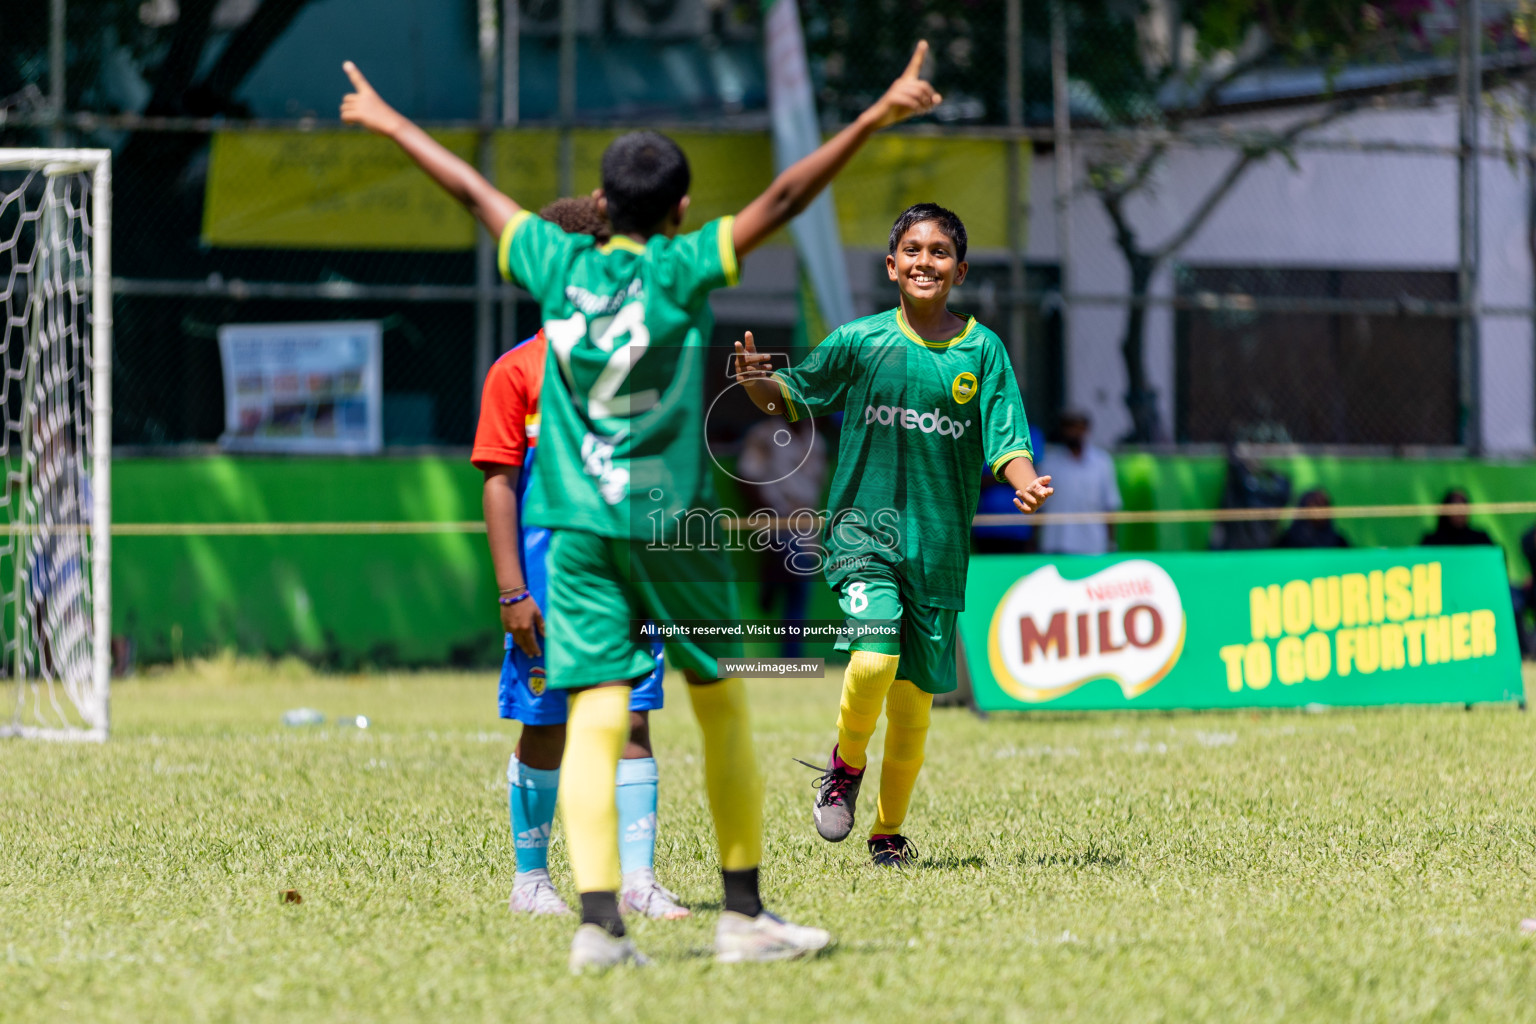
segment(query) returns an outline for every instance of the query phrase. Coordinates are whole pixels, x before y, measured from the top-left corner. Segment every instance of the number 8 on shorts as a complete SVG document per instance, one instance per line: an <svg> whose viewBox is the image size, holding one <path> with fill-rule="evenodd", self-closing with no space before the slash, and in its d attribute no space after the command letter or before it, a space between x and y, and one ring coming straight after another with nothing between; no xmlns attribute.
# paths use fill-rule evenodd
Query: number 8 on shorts
<svg viewBox="0 0 1536 1024"><path fill-rule="evenodd" d="M877 575L873 578L843 581L840 590L840 605L851 631L851 636L840 640L838 647L845 647L851 637L851 648L881 653L900 654L900 632L893 634L888 627L900 624L903 616L903 604L896 579Z"/></svg>
<svg viewBox="0 0 1536 1024"><path fill-rule="evenodd" d="M866 583L862 581L856 581L849 584L847 588L848 605L847 611L853 614L863 613L869 606L869 600L866 593Z"/></svg>

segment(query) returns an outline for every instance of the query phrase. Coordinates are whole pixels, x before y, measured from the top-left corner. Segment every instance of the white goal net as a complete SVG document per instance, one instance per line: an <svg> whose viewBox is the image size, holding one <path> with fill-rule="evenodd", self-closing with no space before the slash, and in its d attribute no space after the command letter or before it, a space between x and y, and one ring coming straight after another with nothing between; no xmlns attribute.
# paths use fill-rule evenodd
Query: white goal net
<svg viewBox="0 0 1536 1024"><path fill-rule="evenodd" d="M111 667L109 546L111 290L110 281L110 167L108 150L0 149L0 387L0 452L5 484L0 498L0 635L4 638L0 690L10 698L0 709L0 736L105 740Z"/></svg>

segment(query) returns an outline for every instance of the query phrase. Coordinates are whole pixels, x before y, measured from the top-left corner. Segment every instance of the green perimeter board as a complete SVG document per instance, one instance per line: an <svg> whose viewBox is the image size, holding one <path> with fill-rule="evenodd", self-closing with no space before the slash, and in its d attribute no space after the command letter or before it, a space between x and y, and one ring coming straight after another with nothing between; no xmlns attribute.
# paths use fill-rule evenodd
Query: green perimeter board
<svg viewBox="0 0 1536 1024"><path fill-rule="evenodd" d="M117 537L113 550L114 632L133 637L141 660L160 661L233 647L245 652L294 653L335 664L492 664L499 656L493 581L483 535ZM186 523L360 521L467 521L480 519L481 477L463 452L351 458L204 455L118 458L113 465L113 519L119 523ZM1296 491L1322 484L1339 504L1437 500L1448 485L1466 485L1475 500L1529 500L1536 467L1528 463L1297 456L1272 463L1292 476ZM1212 507L1220 498L1226 462L1216 457L1134 454L1116 457L1121 490L1130 509ZM1206 545L1209 523L1120 527L1121 550L1199 550ZM1412 545L1434 523L1420 519L1340 521L1339 528L1357 544ZM1506 548L1512 578L1530 575L1515 545L1527 521L1509 516L1478 519ZM811 618L838 618L835 600L821 579L811 580ZM746 614L756 614L756 587L747 585L741 594ZM718 482L726 503L733 503L734 483L722 474Z"/></svg>
<svg viewBox="0 0 1536 1024"><path fill-rule="evenodd" d="M1335 505L1438 504L1450 487L1464 487L1473 502L1528 501L1536 497L1536 466L1529 460L1478 460L1467 458L1405 458L1297 455L1263 459L1262 464L1287 476L1292 484L1292 503L1305 491L1320 486L1329 492ZM1118 481L1126 509L1214 508L1220 505L1228 467L1224 457L1126 453L1115 456ZM1208 550L1212 523L1127 524L1116 528L1120 550L1159 551ZM1356 547L1405 547L1414 545L1436 525L1433 515L1396 518L1336 520L1335 527ZM1474 516L1473 525L1490 533L1507 553L1510 577L1517 580L1530 578L1532 569L1518 551L1519 536L1531 527L1536 516Z"/></svg>
<svg viewBox="0 0 1536 1024"><path fill-rule="evenodd" d="M1514 622L1500 555L1492 548L1411 548L1356 551L1282 551L1082 557L986 556L973 559L961 628L977 706L986 710L1097 710L1457 703L1517 700L1523 695ZM1395 638L1405 663L1388 670L1383 629L1409 630L1409 620L1457 641L1438 664L1430 664L1429 637L1415 643ZM1311 619L1318 579L1329 595ZM1362 652L1345 660L1344 652L1374 645L1377 655ZM1301 654L1308 643L1322 655L1310 661Z"/></svg>
<svg viewBox="0 0 1536 1024"><path fill-rule="evenodd" d="M501 641L495 613L495 588L483 534L317 536L272 534L259 536L116 537L114 544L114 632L133 637L141 660L162 661L231 647L248 653L295 654L332 664L489 664L499 657ZM114 521L120 523L467 521L480 519L480 475L464 458L424 455L374 458L239 457L135 458L114 461Z"/></svg>
<svg viewBox="0 0 1536 1024"><path fill-rule="evenodd" d="M118 536L113 549L113 632L133 638L140 661L161 662L232 648L246 653L293 654L329 665L492 665L503 656L494 578L484 535L477 532L412 535ZM482 477L463 454L357 458L200 456L169 458L124 458L113 461L113 519L118 523L479 521ZM831 619L839 614L831 592L819 577L811 581L810 617ZM745 581L740 589L744 614L758 616L756 585ZM752 578L750 555L737 554L739 580ZM776 653L766 645L748 645L752 654ZM722 478L722 494L735 493Z"/></svg>

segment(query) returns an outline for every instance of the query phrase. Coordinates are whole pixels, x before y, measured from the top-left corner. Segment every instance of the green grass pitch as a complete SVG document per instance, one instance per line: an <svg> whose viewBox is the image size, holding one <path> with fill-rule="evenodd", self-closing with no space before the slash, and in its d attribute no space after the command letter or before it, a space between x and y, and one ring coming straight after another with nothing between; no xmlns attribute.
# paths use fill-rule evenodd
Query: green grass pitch
<svg viewBox="0 0 1536 1024"><path fill-rule="evenodd" d="M766 896L786 916L833 929L838 946L816 962L720 967L706 957L719 897L694 728L681 691L653 725L663 775L658 875L697 910L689 922L632 924L654 968L577 981L563 967L571 923L511 917L504 905L512 871L504 771L516 729L495 719L490 675L406 675L353 679L315 677L295 668L223 661L193 665L116 688L114 737L106 747L0 743L0 1020L114 1020L793 1021L1428 1020L1536 1018L1536 940L1519 935L1519 920L1536 914L1536 718L1507 709L1390 709L1363 712L996 717L937 711L909 828L923 855L915 870L880 873L866 864L863 843L824 844L809 824L810 773L790 758L822 759L831 741L837 680L754 684L756 725L767 784ZM283 728L280 712L301 705L374 718L369 731ZM552 855L557 883L572 897L563 843ZM285 888L301 890L302 905L280 904ZM860 828L873 816L873 792L866 792Z"/></svg>

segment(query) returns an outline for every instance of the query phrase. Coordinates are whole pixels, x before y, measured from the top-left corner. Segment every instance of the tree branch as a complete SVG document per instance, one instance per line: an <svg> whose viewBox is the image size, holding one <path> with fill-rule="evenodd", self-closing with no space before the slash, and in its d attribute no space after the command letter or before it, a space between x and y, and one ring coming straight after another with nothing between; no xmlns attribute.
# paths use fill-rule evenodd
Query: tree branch
<svg viewBox="0 0 1536 1024"><path fill-rule="evenodd" d="M1157 163L1167 151L1168 145L1167 141L1161 141L1152 145L1140 161L1128 182L1122 187L1116 190L1122 197L1143 187L1149 178Z"/></svg>
<svg viewBox="0 0 1536 1024"><path fill-rule="evenodd" d="M1116 243L1128 260L1139 254L1139 243L1134 229L1125 215L1123 207L1123 195L1109 193L1100 191L1099 196L1101 204L1113 225Z"/></svg>
<svg viewBox="0 0 1536 1024"><path fill-rule="evenodd" d="M1178 250L1194 236L1235 186L1250 166L1282 150L1301 136L1326 125L1359 109L1359 103L1354 100L1332 104L1320 113L1292 124L1269 145L1248 147L1228 168L1177 232L1152 253L1153 259L1162 260Z"/></svg>
<svg viewBox="0 0 1536 1024"><path fill-rule="evenodd" d="M1271 35L1266 33L1266 43L1246 58L1237 61L1223 73L1208 81L1193 104L1172 109L1167 114L1168 122L1175 127L1186 121L1197 119L1208 115L1216 108L1219 91L1242 76L1254 70L1273 53L1274 48Z"/></svg>
<svg viewBox="0 0 1536 1024"><path fill-rule="evenodd" d="M300 11L307 5L308 0L264 0L247 21L234 34L200 85L202 91L223 105L227 105L236 90L280 36L286 31Z"/></svg>
<svg viewBox="0 0 1536 1024"><path fill-rule="evenodd" d="M147 115L174 115L182 112L186 90L194 75L207 41L215 0L190 0L180 6L178 20L169 50L157 71L154 89L145 109Z"/></svg>

